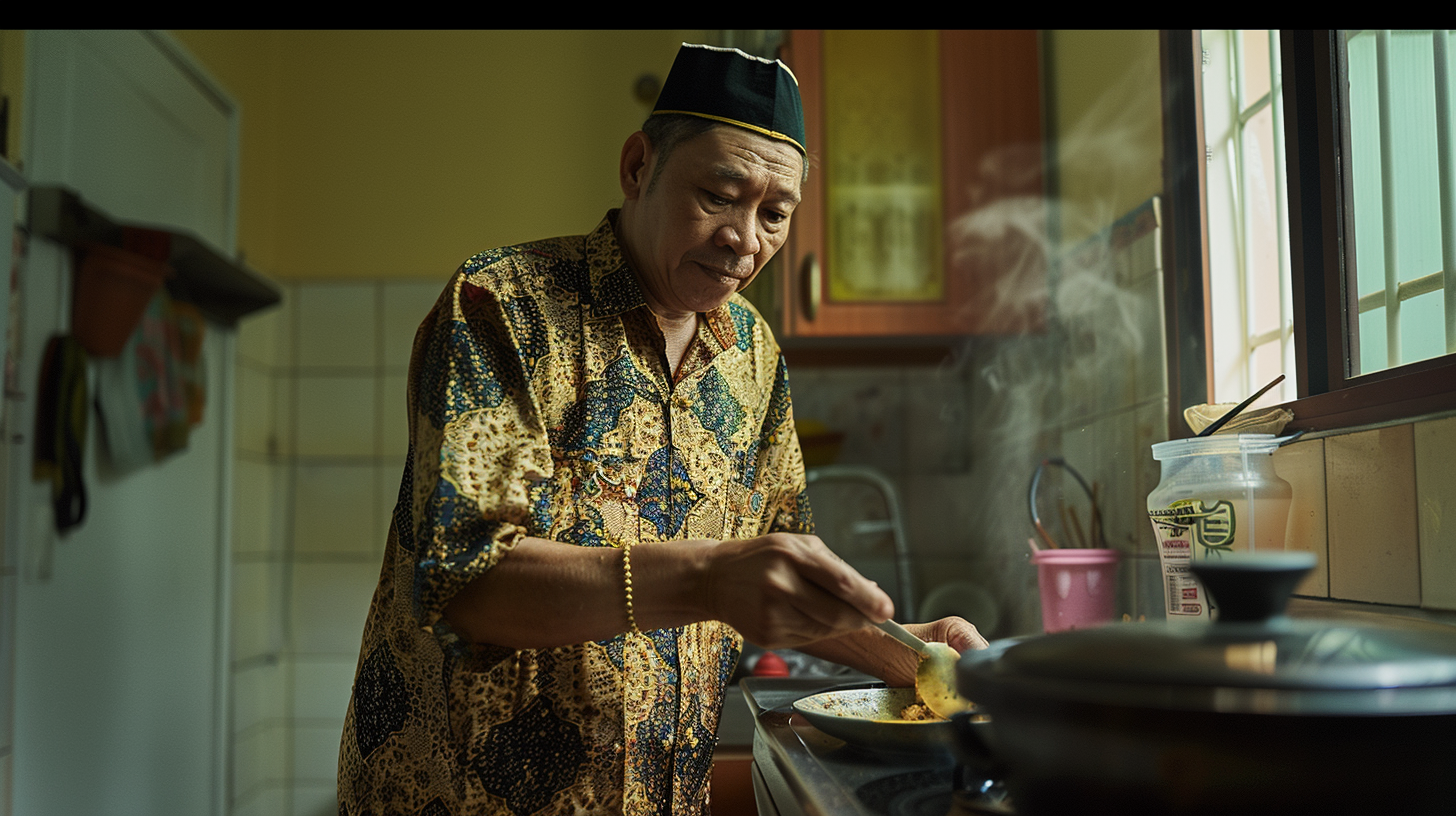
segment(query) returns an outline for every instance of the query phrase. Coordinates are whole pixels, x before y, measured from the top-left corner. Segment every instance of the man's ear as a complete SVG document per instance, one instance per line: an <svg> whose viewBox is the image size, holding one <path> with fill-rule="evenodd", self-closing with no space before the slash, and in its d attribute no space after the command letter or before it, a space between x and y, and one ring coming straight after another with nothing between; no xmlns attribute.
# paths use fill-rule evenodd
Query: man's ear
<svg viewBox="0 0 1456 816"><path fill-rule="evenodd" d="M621 188L625 199L635 200L645 193L650 177L653 152L650 142L644 132L639 131L628 137L622 149L619 171Z"/></svg>

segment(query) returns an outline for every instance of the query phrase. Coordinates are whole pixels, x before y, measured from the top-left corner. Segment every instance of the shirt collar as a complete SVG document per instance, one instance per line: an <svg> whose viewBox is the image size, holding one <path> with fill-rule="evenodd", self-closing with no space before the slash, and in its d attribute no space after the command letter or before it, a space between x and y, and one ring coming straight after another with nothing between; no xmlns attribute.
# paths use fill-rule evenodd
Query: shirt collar
<svg viewBox="0 0 1456 816"><path fill-rule="evenodd" d="M615 209L609 211L597 228L587 236L586 247L591 298L589 313L591 320L614 317L637 308L646 308L646 302L639 283L621 250L614 228L619 211ZM700 327L705 326L720 351L739 344L739 328L730 313L728 302L704 314Z"/></svg>

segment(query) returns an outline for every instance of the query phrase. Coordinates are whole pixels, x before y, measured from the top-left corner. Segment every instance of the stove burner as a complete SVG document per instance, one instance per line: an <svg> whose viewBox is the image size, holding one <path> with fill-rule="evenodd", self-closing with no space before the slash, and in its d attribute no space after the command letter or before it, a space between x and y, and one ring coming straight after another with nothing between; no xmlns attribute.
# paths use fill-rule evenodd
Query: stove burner
<svg viewBox="0 0 1456 816"><path fill-rule="evenodd" d="M910 791L900 795L891 802L888 812L891 816L947 816L951 811L952 795L949 791L929 789L930 790Z"/></svg>
<svg viewBox="0 0 1456 816"><path fill-rule="evenodd" d="M986 772L974 770L968 766L963 764L957 766L954 772L952 800L954 807L949 813L954 814L989 814L999 816L1008 816L1013 813L1005 785L1000 779L989 777Z"/></svg>
<svg viewBox="0 0 1456 816"><path fill-rule="evenodd" d="M894 816L946 816L951 807L951 780L947 768L936 771L919 770L887 777L865 784L856 790L856 795L872 812Z"/></svg>

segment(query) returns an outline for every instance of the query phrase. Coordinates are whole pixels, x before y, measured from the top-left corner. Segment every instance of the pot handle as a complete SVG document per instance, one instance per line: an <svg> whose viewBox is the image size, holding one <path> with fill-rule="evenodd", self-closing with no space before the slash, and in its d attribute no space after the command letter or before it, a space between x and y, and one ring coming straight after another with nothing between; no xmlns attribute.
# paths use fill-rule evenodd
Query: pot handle
<svg viewBox="0 0 1456 816"><path fill-rule="evenodd" d="M961 712L951 716L950 720L956 734L955 746L958 759L972 771L992 779L1002 778L1002 769L993 752L988 739L992 721L985 715L972 712Z"/></svg>
<svg viewBox="0 0 1456 816"><path fill-rule="evenodd" d="M1252 623L1267 622L1282 616L1295 587L1317 563L1315 554L1303 551L1255 552L1226 554L1221 557L1196 560L1190 566L1191 570L1202 583L1217 606L1219 615L1218 621L1225 623Z"/></svg>

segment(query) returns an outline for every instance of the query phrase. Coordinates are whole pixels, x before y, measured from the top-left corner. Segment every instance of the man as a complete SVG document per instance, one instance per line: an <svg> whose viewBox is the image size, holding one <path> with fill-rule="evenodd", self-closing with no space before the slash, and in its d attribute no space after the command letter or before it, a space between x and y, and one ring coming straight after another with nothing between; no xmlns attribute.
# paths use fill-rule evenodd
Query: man
<svg viewBox="0 0 1456 816"><path fill-rule="evenodd" d="M340 757L340 811L349 814L703 813L719 710L744 637L768 648L792 646L864 669L899 684L913 683L915 655L867 625L893 615L891 600L813 537L782 355L761 318L738 294L784 242L806 169L797 85L785 66L730 50L684 45L648 124L624 144L619 169L624 201L592 234L490 251L466 261L417 335L410 376L411 449L378 588L370 612ZM920 627L920 634L963 649L985 643L967 622L951 619Z"/></svg>

